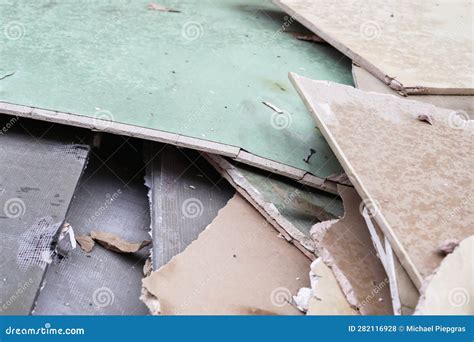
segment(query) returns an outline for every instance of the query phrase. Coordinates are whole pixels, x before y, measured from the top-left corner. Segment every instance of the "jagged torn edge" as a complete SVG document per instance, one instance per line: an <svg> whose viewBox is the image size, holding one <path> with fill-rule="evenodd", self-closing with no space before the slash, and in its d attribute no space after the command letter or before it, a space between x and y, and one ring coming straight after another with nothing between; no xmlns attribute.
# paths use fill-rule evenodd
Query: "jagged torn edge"
<svg viewBox="0 0 474 342"><path fill-rule="evenodd" d="M53 222L52 217L44 217L39 219L25 232L18 238L18 245L17 260L20 270L25 271L32 265L36 265L44 270L47 264L51 263L52 252L52 244L60 227L62 226L62 222Z"/></svg>

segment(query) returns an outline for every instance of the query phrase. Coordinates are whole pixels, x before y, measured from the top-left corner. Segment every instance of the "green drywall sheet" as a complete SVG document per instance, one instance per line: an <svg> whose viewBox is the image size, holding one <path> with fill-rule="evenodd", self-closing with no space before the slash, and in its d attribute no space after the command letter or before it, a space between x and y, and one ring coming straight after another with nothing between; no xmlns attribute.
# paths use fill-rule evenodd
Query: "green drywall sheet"
<svg viewBox="0 0 474 342"><path fill-rule="evenodd" d="M0 80L0 101L85 116L111 119L115 122L164 131L239 147L258 156L307 171L321 178L343 171L323 137L316 128L309 114L288 80L288 71L295 71L308 77L348 84L352 83L349 61L330 46L300 41L281 29L286 23L290 32L304 29L269 2L244 0L162 1L157 3L177 9L180 13L152 11L147 8L149 1L133 0L100 1L96 0L78 1L59 0L19 1L0 0L1 32L0 77L13 74ZM284 110L285 114L278 114L261 102L266 100ZM303 162L313 148L317 152L308 163Z"/></svg>
<svg viewBox="0 0 474 342"><path fill-rule="evenodd" d="M319 222L343 217L344 211L342 200L337 196L313 189L280 176L256 169L246 165L232 162L231 163L240 174L244 178L257 190L265 202L274 204L279 213L296 227L300 232L309 237L312 226Z"/></svg>

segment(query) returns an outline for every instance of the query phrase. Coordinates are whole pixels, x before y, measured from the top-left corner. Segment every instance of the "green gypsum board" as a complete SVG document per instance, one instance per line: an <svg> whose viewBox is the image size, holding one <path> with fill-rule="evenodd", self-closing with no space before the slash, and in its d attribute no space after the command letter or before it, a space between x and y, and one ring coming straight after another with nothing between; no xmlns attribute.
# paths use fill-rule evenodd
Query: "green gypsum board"
<svg viewBox="0 0 474 342"><path fill-rule="evenodd" d="M132 0L74 2L70 1L14 1L0 0L1 25L0 46L0 112L148 139L220 154L277 173L318 186L320 180L343 170L287 79L288 70L297 70L306 76L341 83L352 84L350 61L330 46L297 40L290 32L305 31L303 27L268 1L232 0L182 1L161 1L162 4L180 12L164 12L148 9L149 1ZM305 163L312 149L317 152ZM278 108L274 109L261 102L266 102Z"/></svg>

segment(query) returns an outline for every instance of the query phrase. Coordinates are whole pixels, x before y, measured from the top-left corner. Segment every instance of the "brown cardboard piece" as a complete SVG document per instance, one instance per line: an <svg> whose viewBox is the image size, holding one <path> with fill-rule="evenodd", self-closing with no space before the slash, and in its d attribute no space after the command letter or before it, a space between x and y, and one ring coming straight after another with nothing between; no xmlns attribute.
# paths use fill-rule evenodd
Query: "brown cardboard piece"
<svg viewBox="0 0 474 342"><path fill-rule="evenodd" d="M75 237L76 240L82 250L87 253L91 252L94 247L95 243L93 239L88 235L79 235Z"/></svg>
<svg viewBox="0 0 474 342"><path fill-rule="evenodd" d="M345 213L343 219L323 222L314 225L311 232L315 242L317 254L332 270L349 303L365 315L388 315L393 313L388 279L382 264L378 257L366 225L359 211L361 200L354 188L339 185L338 190L344 201Z"/></svg>
<svg viewBox="0 0 474 342"><path fill-rule="evenodd" d="M143 280L144 289L160 302L160 313L167 315L225 315L258 314L297 315L302 313L289 303L297 290L309 283L308 271L311 261L296 248L278 236L278 234L256 210L239 195L235 195L219 213L216 218L197 239L167 264Z"/></svg>
<svg viewBox="0 0 474 342"><path fill-rule="evenodd" d="M131 243L112 233L101 231L96 231L92 230L89 236L96 242L105 248L112 251L119 253L134 253L151 244L151 240L145 240L139 243Z"/></svg>
<svg viewBox="0 0 474 342"><path fill-rule="evenodd" d="M473 234L474 210L470 204L472 200L473 139L474 125L472 121L463 120L450 111L427 104L398 98L394 96L364 92L351 87L328 82L311 80L291 73L290 78L313 115L317 124L366 205L372 212L373 218L388 239L399 260L417 288L421 287L423 279L432 273L440 264L442 257L438 252L438 247L445 241L465 238ZM417 115L429 113L433 118L433 126L417 120Z"/></svg>

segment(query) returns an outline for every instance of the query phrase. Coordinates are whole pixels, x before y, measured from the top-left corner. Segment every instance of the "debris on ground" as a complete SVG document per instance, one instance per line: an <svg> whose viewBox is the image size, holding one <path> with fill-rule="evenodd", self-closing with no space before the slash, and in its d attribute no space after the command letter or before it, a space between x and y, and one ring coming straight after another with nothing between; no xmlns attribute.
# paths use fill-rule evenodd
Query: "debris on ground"
<svg viewBox="0 0 474 342"><path fill-rule="evenodd" d="M151 240L145 240L139 243L133 243L126 241L122 238L112 233L101 231L96 231L92 230L90 234L91 239L107 249L119 253L134 253L151 244Z"/></svg>
<svg viewBox="0 0 474 342"><path fill-rule="evenodd" d="M203 2L118 2L113 4L97 1L86 4L57 1L52 6L7 5L3 34L9 48L2 49L0 105L0 217L2 224L0 244L0 313L15 315L146 315L474 315L472 183L473 179L474 85L472 18L473 2L459 0L440 2L435 0L322 2L311 0L235 0L211 0ZM41 68L31 65L41 55ZM25 24L8 19L20 17Z"/></svg>

